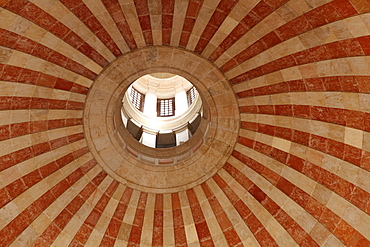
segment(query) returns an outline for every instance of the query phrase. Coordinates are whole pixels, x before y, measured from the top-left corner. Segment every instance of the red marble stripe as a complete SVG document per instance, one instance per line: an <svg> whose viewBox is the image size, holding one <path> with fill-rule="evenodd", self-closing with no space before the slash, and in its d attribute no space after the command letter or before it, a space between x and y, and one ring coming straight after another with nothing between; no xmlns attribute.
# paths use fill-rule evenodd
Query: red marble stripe
<svg viewBox="0 0 370 247"><path fill-rule="evenodd" d="M319 246L304 229L297 224L294 219L293 219L277 204L269 197L257 186L242 173L230 164L228 162L223 168L233 177L263 206L264 206L267 211L283 226L296 242L300 246Z"/></svg>
<svg viewBox="0 0 370 247"><path fill-rule="evenodd" d="M266 1L262 0L249 12L231 32L221 43L214 51L209 58L211 61L215 61L228 49L235 43L251 29L267 16L269 15L282 5L286 3L288 0L273 1L269 0Z"/></svg>
<svg viewBox="0 0 370 247"><path fill-rule="evenodd" d="M351 202L363 211L368 211L367 206L370 202L370 194L359 187L332 173L305 160L265 144L244 137L240 137L238 142L277 160L282 163L292 167L294 169L320 183L339 195ZM303 142L292 138L290 139L285 136L276 135L276 136L299 143L340 158L337 154L341 153L342 159L368 170L369 167L360 164L360 162L365 159L362 155L366 152L368 157L369 153L342 143L337 142L329 139L304 132L296 131L300 134L295 133L292 135L299 138L305 134L310 139ZM266 133L259 128L257 131L261 133ZM351 162L353 160L359 160L359 163ZM322 146L326 146L325 150L322 150ZM343 147L342 149L338 149L337 147Z"/></svg>
<svg viewBox="0 0 370 247"><path fill-rule="evenodd" d="M251 231L255 238L261 246L279 246L262 224L252 212L248 207L238 196L228 184L216 173L213 177L214 180L222 190L228 198L237 211L248 227Z"/></svg>
<svg viewBox="0 0 370 247"><path fill-rule="evenodd" d="M117 237L124 217L125 216L129 201L131 197L132 193L132 189L128 187L127 186L122 196L118 205L117 206L113 216L108 226L104 236L100 244L101 247L105 247L114 246Z"/></svg>
<svg viewBox="0 0 370 247"><path fill-rule="evenodd" d="M206 183L203 183L201 186L207 198L207 199L211 206L213 212L221 228L227 242L229 246L242 246L243 244L226 213L223 209L220 203L215 196Z"/></svg>
<svg viewBox="0 0 370 247"><path fill-rule="evenodd" d="M279 189L297 203L310 214L314 217L326 227L330 231L335 235L346 245L348 245L352 238L360 236L366 240L363 236L347 223L329 209L301 189L296 186L287 180L261 164L247 156L235 150L232 155L239 160L262 176L269 180L269 177L264 174L264 171L268 171L268 173L273 174L278 177L278 181L276 183L276 187ZM367 244L370 244L370 240L367 240ZM344 228L346 232L344 234Z"/></svg>
<svg viewBox="0 0 370 247"><path fill-rule="evenodd" d="M154 212L153 231L152 242L152 246L163 246L163 220L164 220L163 216L164 212L163 205L163 194L156 194L155 205Z"/></svg>
<svg viewBox="0 0 370 247"><path fill-rule="evenodd" d="M194 27L196 19L197 19L199 12L204 0L189 0L187 11L186 13L182 31L181 33L179 45L181 47L186 47L192 31Z"/></svg>
<svg viewBox="0 0 370 247"><path fill-rule="evenodd" d="M110 14L112 18L115 22L123 37L126 43L131 50L133 50L137 49L137 45L131 30L127 22L127 20L121 8L120 3L116 0L102 0L102 2L105 6Z"/></svg>
<svg viewBox="0 0 370 247"><path fill-rule="evenodd" d="M370 2L364 1L350 0L350 2L354 7L360 14L362 13L366 13L370 12Z"/></svg>
<svg viewBox="0 0 370 247"><path fill-rule="evenodd" d="M183 218L180 200L179 195L178 193L173 193L171 194L172 204L172 210L173 218L174 230L175 242L176 246L181 247L187 247L187 241L185 232L185 228Z"/></svg>
<svg viewBox="0 0 370 247"><path fill-rule="evenodd" d="M339 58L368 55L363 47L366 46L360 42L362 38L364 39L369 36L365 37L344 40L343 40L319 46L289 55L273 61L243 73L231 79L230 80L231 84L235 85L247 80L249 80L280 70L295 66L321 61Z"/></svg>
<svg viewBox="0 0 370 247"><path fill-rule="evenodd" d="M314 9L292 20L273 31L267 34L259 40L254 43L235 56L224 65L222 67L223 71L227 71L262 52L282 42L305 32L326 24L357 14L357 12L349 2L348 0L335 0L331 2ZM230 41L229 39L228 44L224 44L225 50L231 46L236 41ZM252 18L252 25L256 24L262 19L258 17L256 18ZM340 9L342 4L348 7L346 14ZM221 51L217 51L219 57L222 54ZM217 54L212 57L218 58ZM247 25L247 27L251 24Z"/></svg>
<svg viewBox="0 0 370 247"><path fill-rule="evenodd" d="M72 118L70 119L58 119L52 120L32 121L28 122L16 123L5 125L0 126L0 141L20 136L24 135L53 129L66 127L78 125L82 124L82 118Z"/></svg>
<svg viewBox="0 0 370 247"><path fill-rule="evenodd" d="M79 133L59 138L27 147L7 154L0 157L0 172L19 163L37 156L41 154L45 153L63 146L76 141L80 140L84 138L83 133Z"/></svg>
<svg viewBox="0 0 370 247"><path fill-rule="evenodd" d="M0 96L0 110L9 110L32 109L52 109L75 110L83 110L83 102L79 102L67 100L61 100L41 98L31 97L27 97L5 96Z"/></svg>
<svg viewBox="0 0 370 247"><path fill-rule="evenodd" d="M251 89L239 92L237 95L240 98L251 97L274 94L293 92L332 92L330 91L339 92L347 92L366 93L370 93L370 77L366 76L333 76L331 77L319 77L309 78L298 80L286 81L274 84Z"/></svg>
<svg viewBox="0 0 370 247"><path fill-rule="evenodd" d="M141 191L134 219L129 237L128 242L128 247L139 246L140 244L141 237L143 225L144 220L145 210L147 199L148 194Z"/></svg>
<svg viewBox="0 0 370 247"><path fill-rule="evenodd" d="M238 1L239 0L221 0L220 2L213 13L198 42L195 49L195 52L200 53L202 53L207 45L210 41L221 25Z"/></svg>
<svg viewBox="0 0 370 247"><path fill-rule="evenodd" d="M34 4L27 0L9 0L5 3L3 3L3 7L16 14L28 19L38 25L47 30L75 48L90 58L103 67L107 65L108 61L100 54L75 33L67 27L52 16Z"/></svg>
<svg viewBox="0 0 370 247"><path fill-rule="evenodd" d="M175 4L175 0L161 0L162 2L162 43L165 45L170 45L171 40L172 28L173 22L174 8Z"/></svg>
<svg viewBox="0 0 370 247"><path fill-rule="evenodd" d="M293 117L308 119L330 123L349 127L359 129L365 131L370 131L370 113L358 111L339 108L324 107L320 106L300 105L256 105L252 106L241 106L240 109L241 113L263 114Z"/></svg>
<svg viewBox="0 0 370 247"><path fill-rule="evenodd" d="M246 122L242 122L242 128L251 130L270 135L275 136L298 143L328 154L351 163L364 169L370 171L370 159L369 161L370 154L369 152L334 140L306 132L275 126L264 124ZM251 141L246 141L249 143Z"/></svg>
<svg viewBox="0 0 370 247"><path fill-rule="evenodd" d="M60 66L83 76L92 80L96 78L97 74L88 69L84 66L61 54L58 52L43 45L25 37L17 34L13 32L0 28L0 36L2 37L0 40L0 46L8 47L9 48L20 51L45 60Z"/></svg>
<svg viewBox="0 0 370 247"><path fill-rule="evenodd" d="M211 235L201 207L193 188L186 191L193 217L199 240L200 246L214 246L214 243Z"/></svg>
<svg viewBox="0 0 370 247"><path fill-rule="evenodd" d="M90 30L103 42L106 46L116 57L121 55L122 53L117 45L106 30L104 28L98 20L90 10L84 3L82 0L76 0L71 3L71 1L67 0L60 0L66 7L70 9L70 11L76 15Z"/></svg>
<svg viewBox="0 0 370 247"><path fill-rule="evenodd" d="M68 164L74 160L80 157L88 152L87 148L82 148L74 152L68 154L33 171L29 173L9 184L1 189L0 196L0 208L4 207L8 203L13 200L17 197L22 193L36 184L42 180Z"/></svg>
<svg viewBox="0 0 370 247"><path fill-rule="evenodd" d="M360 247L364 246L369 245L369 240L367 239L357 232L352 236L351 242L350 240L349 246L353 246Z"/></svg>
<svg viewBox="0 0 370 247"><path fill-rule="evenodd" d="M69 246L84 246L100 218L102 214L114 192L117 188L119 184L115 179L106 190L99 200L82 225L79 230L74 237ZM92 194L87 194L82 198L86 201L89 197ZM99 185L95 183L96 187Z"/></svg>
<svg viewBox="0 0 370 247"><path fill-rule="evenodd" d="M0 230L0 236L2 236L0 243L1 247L9 246L32 222L48 207L61 195L55 195L55 189L60 186L64 187L67 182L67 189L73 185L79 179L85 175L88 170L83 170L82 168L78 168L69 175L69 176L60 182L44 194L29 206L8 224L4 228ZM73 181L70 177L74 177ZM90 169L94 166L90 166L89 169ZM55 236L58 231L53 235Z"/></svg>
<svg viewBox="0 0 370 247"><path fill-rule="evenodd" d="M36 241L33 246L43 246L46 244L51 245L56 238L69 222L85 202L84 197L83 199L82 194L92 193L96 188L96 186L100 184L103 180L106 175L106 173L102 171L101 173L97 175L94 179L95 185L91 183L87 184L84 188L66 207L51 223L44 231L41 235ZM64 186L62 191L59 192L60 195L66 191L70 187Z"/></svg>
<svg viewBox="0 0 370 247"><path fill-rule="evenodd" d="M145 41L147 45L153 45L152 29L151 24L149 9L147 0L136 0L134 2L138 16L139 21L143 34Z"/></svg>
<svg viewBox="0 0 370 247"><path fill-rule="evenodd" d="M89 88L81 85L74 82L69 81L40 72L20 67L10 65L6 65L0 64L0 80L7 81L17 82L36 85L41 86L73 92L86 95L89 89Z"/></svg>

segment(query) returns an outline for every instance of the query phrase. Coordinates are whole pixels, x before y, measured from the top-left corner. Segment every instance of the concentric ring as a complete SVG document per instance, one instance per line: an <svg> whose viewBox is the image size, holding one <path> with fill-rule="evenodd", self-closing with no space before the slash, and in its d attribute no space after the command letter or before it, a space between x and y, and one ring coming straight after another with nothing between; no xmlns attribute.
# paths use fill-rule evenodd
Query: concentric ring
<svg viewBox="0 0 370 247"><path fill-rule="evenodd" d="M113 177L120 182L134 188L148 192L163 193L175 192L188 189L205 181L212 176L223 166L230 155L237 140L239 129L239 114L238 105L233 91L223 74L211 63L198 55L188 51L177 48L165 47L151 47L138 50L124 55L112 62L99 76L95 81L88 95L84 115L84 126L87 143L92 153L100 165ZM168 149L160 150L147 147L139 143L130 136L125 134L118 116L122 95L132 82L143 75L158 72L167 72L180 75L192 82L197 87L205 106L205 119L200 131L184 145Z"/></svg>

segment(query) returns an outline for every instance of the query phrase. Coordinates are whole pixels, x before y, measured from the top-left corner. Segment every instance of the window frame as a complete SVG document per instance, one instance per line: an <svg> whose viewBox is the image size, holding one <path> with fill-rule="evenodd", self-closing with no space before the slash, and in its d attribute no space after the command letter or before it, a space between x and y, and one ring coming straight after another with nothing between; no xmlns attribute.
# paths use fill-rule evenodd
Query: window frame
<svg viewBox="0 0 370 247"><path fill-rule="evenodd" d="M196 90L195 86L192 87L186 92L188 104L189 108L192 104L193 102L194 104L197 94L197 88Z"/></svg>
<svg viewBox="0 0 370 247"><path fill-rule="evenodd" d="M175 116L175 98L173 97L174 98L158 99L157 100L157 117L168 117ZM166 102L172 102L171 105L170 105ZM162 104L165 104L163 108L162 109ZM165 112L162 111L164 110Z"/></svg>
<svg viewBox="0 0 370 247"><path fill-rule="evenodd" d="M143 112L145 98L145 94L142 93L137 90L133 87L131 87L130 97L131 101L131 102L135 108L139 110L141 112Z"/></svg>

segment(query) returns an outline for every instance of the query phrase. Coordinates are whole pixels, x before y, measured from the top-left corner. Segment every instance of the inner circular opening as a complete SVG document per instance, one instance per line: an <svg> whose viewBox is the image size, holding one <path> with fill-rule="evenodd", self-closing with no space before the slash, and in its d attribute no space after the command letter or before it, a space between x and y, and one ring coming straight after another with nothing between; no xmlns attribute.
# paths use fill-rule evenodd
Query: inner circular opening
<svg viewBox="0 0 370 247"><path fill-rule="evenodd" d="M196 132L201 122L203 115L203 107L201 98L195 86L189 81L181 76L169 73L155 73L142 76L133 82L128 88L124 94L122 101L121 115L124 125L132 137L144 145L153 148L169 148L178 146L188 141Z"/></svg>

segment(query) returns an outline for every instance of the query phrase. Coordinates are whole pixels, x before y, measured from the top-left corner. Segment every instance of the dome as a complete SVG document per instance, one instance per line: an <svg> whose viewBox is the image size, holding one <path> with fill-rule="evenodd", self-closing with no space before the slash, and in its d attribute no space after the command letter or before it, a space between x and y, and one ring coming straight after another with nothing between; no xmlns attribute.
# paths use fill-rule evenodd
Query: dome
<svg viewBox="0 0 370 247"><path fill-rule="evenodd" d="M370 2L358 0L239 0L0 0L0 247L55 246L156 246L175 247L186 246L336 246L370 246L370 95ZM122 114L122 104L127 90L133 82L147 75L158 81L182 77L194 85L202 102L196 131L180 145L163 148L153 148L140 144L128 129ZM167 99L171 94L153 84L157 99ZM181 126L169 128L175 132L193 122L184 120Z"/></svg>
<svg viewBox="0 0 370 247"><path fill-rule="evenodd" d="M139 78L131 84L124 94L122 101L122 107L121 114L123 123L130 134L138 141L144 145L154 148L168 148L178 146L188 141L196 132L204 115L201 97L193 84L181 76L167 73L164 78L158 76L163 74L155 73L157 74L146 75Z"/></svg>

